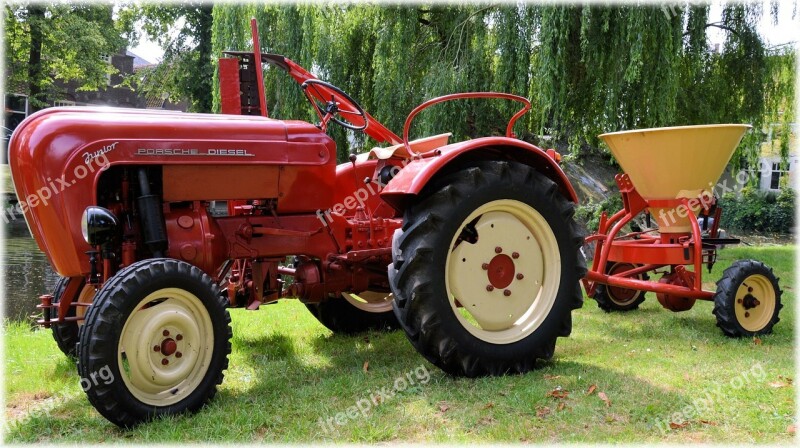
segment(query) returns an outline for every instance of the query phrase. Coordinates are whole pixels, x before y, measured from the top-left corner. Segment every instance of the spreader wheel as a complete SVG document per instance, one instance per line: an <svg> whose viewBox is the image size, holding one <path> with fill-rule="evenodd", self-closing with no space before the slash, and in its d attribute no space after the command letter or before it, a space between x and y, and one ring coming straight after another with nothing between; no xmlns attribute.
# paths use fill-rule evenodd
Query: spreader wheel
<svg viewBox="0 0 800 448"><path fill-rule="evenodd" d="M717 318L717 326L721 328L724 334L730 337L750 336L771 333L773 327L779 320L779 312L782 307L781 300L782 291L780 290L778 281L771 268L760 262L753 260L738 260L724 271L722 278L717 283L717 289L714 299L714 306L713 313Z"/></svg>
<svg viewBox="0 0 800 448"><path fill-rule="evenodd" d="M54 324L51 326L53 337L61 351L66 355L73 358L77 355L75 347L78 341L79 328L84 322L65 322L58 324ZM83 285L77 297L72 302L85 303L91 303L95 294L95 288L91 285ZM63 277L58 280L52 294L55 299L60 301L61 296L66 288L68 282L71 278ZM86 312L87 307L79 307L71 306L67 312L66 317L83 316ZM58 301L53 305L58 307Z"/></svg>
<svg viewBox="0 0 800 448"><path fill-rule="evenodd" d="M604 285L598 285L595 291L594 299L597 303L598 307L606 312L619 311L623 312L637 309L641 303L645 300L645 292L640 290L629 289ZM612 263L607 267L606 272L610 275L617 274L634 268L637 266L630 263L616 262L618 263ZM647 274L640 274L635 277L639 280L648 280Z"/></svg>
<svg viewBox="0 0 800 448"><path fill-rule="evenodd" d="M527 165L508 162L483 162L442 177L424 191L420 201L407 207L402 229L395 232L393 244L393 263L389 268L390 283L395 296L395 312L410 341L423 356L449 374L461 376L499 375L511 372L525 372L533 368L537 359L552 358L557 337L570 335L571 311L582 306L582 295L578 281L585 273L585 261L579 250L583 240L573 219L573 205L560 193L556 184Z"/></svg>
<svg viewBox="0 0 800 448"><path fill-rule="evenodd" d="M198 410L213 397L227 367L231 336L230 317L226 309L226 301L220 297L210 277L192 265L172 259L151 259L135 263L120 271L100 289L81 329L78 348L79 368L83 387L92 405L107 419L121 427L130 427L157 416Z"/></svg>
<svg viewBox="0 0 800 448"><path fill-rule="evenodd" d="M367 291L357 294L343 293L341 297L332 298L318 304L305 304L308 309L320 323L335 333L348 334L355 334L366 331L373 330L379 331L397 329L399 326L392 310L392 302L393 296L389 293L383 293L372 291Z"/></svg>

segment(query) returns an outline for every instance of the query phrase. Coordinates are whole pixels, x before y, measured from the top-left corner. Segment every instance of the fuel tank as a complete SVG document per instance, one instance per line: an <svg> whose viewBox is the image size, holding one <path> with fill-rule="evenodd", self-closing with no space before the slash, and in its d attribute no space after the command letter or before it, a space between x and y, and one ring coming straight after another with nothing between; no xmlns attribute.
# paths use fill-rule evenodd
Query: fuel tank
<svg viewBox="0 0 800 448"><path fill-rule="evenodd" d="M83 240L80 227L81 216L87 206L96 204L98 180L106 168L120 165L163 165L164 201L251 199L277 198L279 213L311 212L329 207L334 189L336 149L333 140L310 123L299 121L284 121L255 116L196 114L135 109L91 107L47 108L30 116L17 127L9 143L9 162L16 191L27 224L40 249L46 253L55 271L64 276L84 275L89 272L88 260L84 253L92 248Z"/></svg>

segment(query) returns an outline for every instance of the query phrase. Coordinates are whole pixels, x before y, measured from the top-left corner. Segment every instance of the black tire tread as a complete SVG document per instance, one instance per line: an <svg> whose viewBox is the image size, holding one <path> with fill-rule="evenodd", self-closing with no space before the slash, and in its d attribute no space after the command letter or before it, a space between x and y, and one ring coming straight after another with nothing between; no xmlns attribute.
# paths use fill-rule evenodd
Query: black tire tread
<svg viewBox="0 0 800 448"><path fill-rule="evenodd" d="M68 357L73 358L77 356L76 346L79 338L79 327L77 322L63 322L65 323L51 325L52 333L54 339L59 349ZM64 291L69 280L69 277L61 277L56 284L52 294L55 299L59 301ZM67 313L67 317L75 316L75 307L70 307ZM58 306L58 301L52 305Z"/></svg>
<svg viewBox="0 0 800 448"><path fill-rule="evenodd" d="M714 307L712 312L716 317L718 326L726 336L734 338L767 334L771 334L774 326L780 321L779 313L783 306L781 302L782 291L779 287L779 279L775 277L772 268L759 261L748 259L738 260L725 269L721 278L716 284L717 288L714 298ZM741 282L751 274L761 274L770 280L775 290L776 296L776 306L772 319L760 330L755 332L747 331L739 325L735 313L735 296Z"/></svg>

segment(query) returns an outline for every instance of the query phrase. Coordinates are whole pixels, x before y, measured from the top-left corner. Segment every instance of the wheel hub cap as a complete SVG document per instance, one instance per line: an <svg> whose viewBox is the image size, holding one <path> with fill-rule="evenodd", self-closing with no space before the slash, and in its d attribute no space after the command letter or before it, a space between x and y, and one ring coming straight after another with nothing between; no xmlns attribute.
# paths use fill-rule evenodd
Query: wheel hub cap
<svg viewBox="0 0 800 448"><path fill-rule="evenodd" d="M503 254L499 254L492 259L488 266L488 273L487 273L489 282L493 287L503 289L510 285L514 279L515 273L515 266L513 260L507 255Z"/></svg>
<svg viewBox="0 0 800 448"><path fill-rule="evenodd" d="M170 356L177 351L177 344L175 340L168 338L163 341L161 345L161 353L165 356Z"/></svg>

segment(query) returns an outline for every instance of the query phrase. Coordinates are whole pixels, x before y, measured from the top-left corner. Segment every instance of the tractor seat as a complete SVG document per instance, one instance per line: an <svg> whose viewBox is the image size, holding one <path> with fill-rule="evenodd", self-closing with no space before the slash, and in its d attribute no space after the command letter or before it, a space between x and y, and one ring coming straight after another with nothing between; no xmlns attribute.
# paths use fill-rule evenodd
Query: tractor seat
<svg viewBox="0 0 800 448"><path fill-rule="evenodd" d="M409 142L410 147L417 153L423 153L448 144L449 138L453 133L445 133L414 140ZM410 156L406 150L404 144L399 144L383 148L379 147L375 147L370 150L369 157L374 157L381 160L390 158L394 156L404 158L409 158Z"/></svg>

